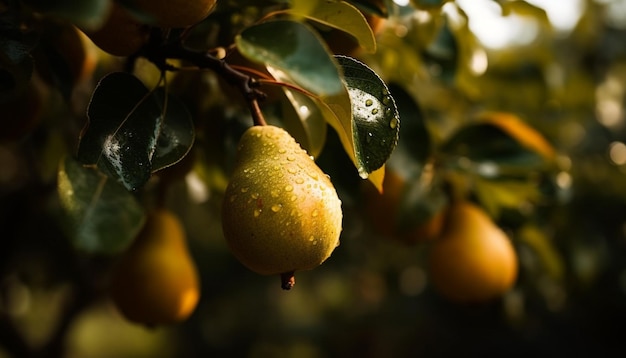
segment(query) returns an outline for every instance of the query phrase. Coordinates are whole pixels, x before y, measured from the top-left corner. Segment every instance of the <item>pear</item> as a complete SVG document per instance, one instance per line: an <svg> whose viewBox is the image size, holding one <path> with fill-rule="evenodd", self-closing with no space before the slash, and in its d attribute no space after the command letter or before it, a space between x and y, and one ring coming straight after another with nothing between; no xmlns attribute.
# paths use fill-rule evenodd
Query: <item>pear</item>
<svg viewBox="0 0 626 358"><path fill-rule="evenodd" d="M225 192L222 208L222 224L225 238L232 253L244 266L257 273L265 275L281 274L283 289L290 289L295 283L294 272L298 270L310 270L324 262L338 245L342 226L341 202L329 178L290 134L281 128L267 125L250 127L241 137L231 178Z"/></svg>
<svg viewBox="0 0 626 358"><path fill-rule="evenodd" d="M440 294L451 301L460 303L483 302L497 297L508 291L516 281L518 269L518 261L516 253L510 239L490 218L481 208L469 202L459 201L452 204L448 210L444 230L439 238L433 242L429 255L431 281Z"/></svg>
<svg viewBox="0 0 626 358"><path fill-rule="evenodd" d="M113 272L110 291L113 302L122 314L130 321L151 326L177 323L184 320L194 311L200 296L199 281L197 269L187 249L183 227L177 217L169 211L160 209L149 214L146 223L129 248L121 258Z"/></svg>

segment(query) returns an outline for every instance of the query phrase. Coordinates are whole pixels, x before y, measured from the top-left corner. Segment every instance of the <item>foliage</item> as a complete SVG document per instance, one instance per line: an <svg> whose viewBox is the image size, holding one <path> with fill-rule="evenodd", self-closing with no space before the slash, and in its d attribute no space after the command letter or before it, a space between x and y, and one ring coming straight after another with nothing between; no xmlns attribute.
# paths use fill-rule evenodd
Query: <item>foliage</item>
<svg viewBox="0 0 626 358"><path fill-rule="evenodd" d="M167 207L180 217L202 281L199 306L187 322L164 329L175 351L160 350L161 336L134 332L148 343L146 350L173 356L207 354L237 356L335 356L367 352L371 356L442 355L464 352L533 353L550 343L557 353L604 352L619 342L613 335L625 315L623 274L626 147L623 110L626 76L623 16L619 18L617 0L573 0L582 7L574 27L565 29L536 1L481 0L498 21L521 24L524 31L501 47L490 44L481 36L468 0L413 0L404 5L385 0L310 1L300 0L219 1L203 21L183 28L155 28L152 13L133 0L89 0L81 1L0 0L0 225L3 229L0 256L0 356L74 356L106 351L115 356L134 356L141 352L113 352L105 337L85 348L81 331L102 332L107 324L130 327L106 308L109 272L137 236L150 210ZM281 292L275 279L254 275L233 258L223 238L220 206L233 168L238 139L252 124L284 127L329 176L343 204L341 244L323 266L299 277L298 286L288 293ZM439 216L452 202L469 201L481 208L511 239L520 263L515 288L491 301L468 306L449 303L432 291L427 264L431 241L398 237ZM130 57L114 56L97 47L87 36L104 25L114 1L151 35ZM75 44L61 50L58 40L77 27L84 31L67 39ZM486 344L483 337L495 331L500 343ZM568 337L581 329L586 339L574 342ZM51 324L37 325L44 311Z"/></svg>

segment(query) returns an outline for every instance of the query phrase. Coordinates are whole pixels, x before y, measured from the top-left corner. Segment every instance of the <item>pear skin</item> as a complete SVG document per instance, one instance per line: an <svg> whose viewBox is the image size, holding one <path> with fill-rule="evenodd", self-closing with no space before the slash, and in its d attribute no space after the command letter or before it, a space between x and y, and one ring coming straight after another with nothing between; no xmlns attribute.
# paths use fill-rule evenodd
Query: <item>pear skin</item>
<svg viewBox="0 0 626 358"><path fill-rule="evenodd" d="M429 254L430 274L433 285L440 294L451 301L461 303L484 302L495 298L507 292L514 284L517 278L518 266L517 255L511 241L507 236L490 218L484 211L474 204L462 201L453 203L448 210L445 227L441 237L434 241Z"/></svg>
<svg viewBox="0 0 626 358"><path fill-rule="evenodd" d="M294 284L293 271L313 269L326 260L338 245L342 226L341 202L329 178L300 146L288 132L276 126L253 126L244 133L240 140L234 168L224 195L222 210L222 224L225 238L234 256L245 266L257 273L267 275L282 274L283 288L288 289Z"/></svg>
<svg viewBox="0 0 626 358"><path fill-rule="evenodd" d="M200 296L200 287L197 269L187 249L183 227L176 216L165 210L157 210L149 215L142 230L128 250L121 258L112 275L111 288L111 297L117 308L130 321L151 326L172 324L183 321L194 311Z"/></svg>

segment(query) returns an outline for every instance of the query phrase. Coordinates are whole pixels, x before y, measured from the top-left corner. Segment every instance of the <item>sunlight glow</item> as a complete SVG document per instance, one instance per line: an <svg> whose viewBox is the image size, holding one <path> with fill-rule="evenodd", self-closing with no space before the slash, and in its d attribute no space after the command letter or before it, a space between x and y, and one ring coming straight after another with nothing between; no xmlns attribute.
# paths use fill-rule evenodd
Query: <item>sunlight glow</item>
<svg viewBox="0 0 626 358"><path fill-rule="evenodd" d="M486 47L497 49L512 46L521 46L529 44L539 36L540 26L537 20L530 17L513 14L503 17L501 7L495 2L491 0L457 0L456 2L467 14L470 20L470 29ZM585 10L585 0L528 0L528 3L544 9L549 20L557 33L562 35L570 32L577 24Z"/></svg>
<svg viewBox="0 0 626 358"><path fill-rule="evenodd" d="M490 0L457 0L457 4L466 12L469 19L469 28L486 47L495 48L502 48L510 46L523 45L531 43L539 34L539 24L531 19L512 14L506 17L502 17L500 5Z"/></svg>
<svg viewBox="0 0 626 358"><path fill-rule="evenodd" d="M566 33L571 31L577 24L585 10L586 7L585 0L525 0L529 3L545 10L549 20L557 32Z"/></svg>

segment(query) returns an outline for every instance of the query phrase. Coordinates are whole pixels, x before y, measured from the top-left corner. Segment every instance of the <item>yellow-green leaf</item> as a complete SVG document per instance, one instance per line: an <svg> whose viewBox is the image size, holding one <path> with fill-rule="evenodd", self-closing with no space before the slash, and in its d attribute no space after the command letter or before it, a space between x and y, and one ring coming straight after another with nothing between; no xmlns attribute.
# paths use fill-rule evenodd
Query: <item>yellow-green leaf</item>
<svg viewBox="0 0 626 358"><path fill-rule="evenodd" d="M288 12L296 16L300 16L327 26L341 30L351 35L356 38L365 51L372 53L376 51L376 41L372 30L364 16L356 7L344 1L333 2L321 1L295 0L292 7Z"/></svg>

